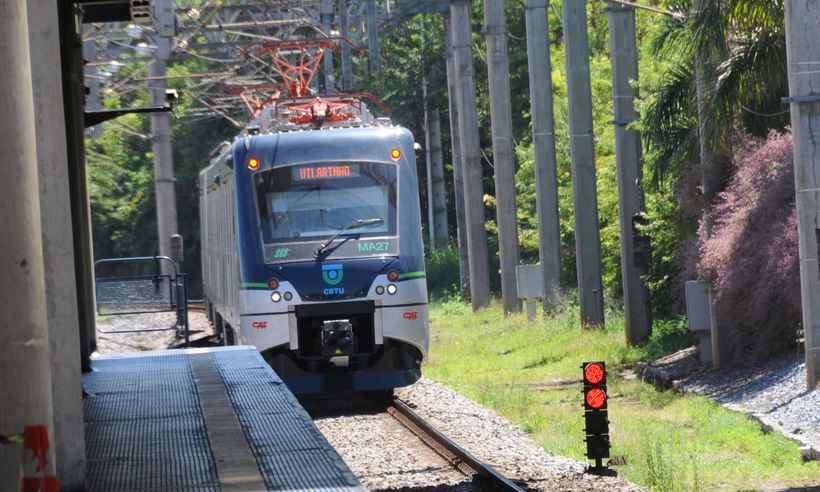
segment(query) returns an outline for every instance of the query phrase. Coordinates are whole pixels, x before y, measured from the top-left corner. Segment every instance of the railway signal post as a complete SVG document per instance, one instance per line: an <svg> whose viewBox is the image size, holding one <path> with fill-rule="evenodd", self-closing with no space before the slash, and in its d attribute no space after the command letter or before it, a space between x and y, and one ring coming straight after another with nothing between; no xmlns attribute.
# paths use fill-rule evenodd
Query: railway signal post
<svg viewBox="0 0 820 492"><path fill-rule="evenodd" d="M610 442L609 436L608 403L608 398L606 380L606 366L604 362L586 362L582 364L585 431L585 438L588 458L595 461L595 467L587 467L587 473L605 476L615 476L615 472L603 464L604 459L609 458Z"/></svg>

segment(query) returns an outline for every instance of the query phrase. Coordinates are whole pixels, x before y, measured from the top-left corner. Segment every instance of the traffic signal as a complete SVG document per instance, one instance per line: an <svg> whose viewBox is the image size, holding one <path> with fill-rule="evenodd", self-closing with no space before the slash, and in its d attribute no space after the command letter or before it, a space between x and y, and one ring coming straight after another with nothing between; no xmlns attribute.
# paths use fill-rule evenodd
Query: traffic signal
<svg viewBox="0 0 820 492"><path fill-rule="evenodd" d="M612 474L611 470L603 466L603 459L609 458L610 443L609 438L609 425L607 408L608 398L606 383L606 366L604 362L584 362L581 367L583 372L583 387L585 430L585 438L587 446L587 457L595 462L595 466L587 471L598 474Z"/></svg>

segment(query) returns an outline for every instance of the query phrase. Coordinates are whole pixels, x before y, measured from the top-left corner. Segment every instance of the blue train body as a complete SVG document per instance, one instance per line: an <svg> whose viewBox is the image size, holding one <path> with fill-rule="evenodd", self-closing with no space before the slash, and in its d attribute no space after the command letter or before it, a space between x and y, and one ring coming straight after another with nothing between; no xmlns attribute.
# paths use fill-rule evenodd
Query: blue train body
<svg viewBox="0 0 820 492"><path fill-rule="evenodd" d="M255 345L295 393L317 393L341 390L380 391L414 383L420 376L420 368L428 347L427 296L413 138L408 130L388 124L240 136L200 173L203 286L210 317L228 341Z"/></svg>

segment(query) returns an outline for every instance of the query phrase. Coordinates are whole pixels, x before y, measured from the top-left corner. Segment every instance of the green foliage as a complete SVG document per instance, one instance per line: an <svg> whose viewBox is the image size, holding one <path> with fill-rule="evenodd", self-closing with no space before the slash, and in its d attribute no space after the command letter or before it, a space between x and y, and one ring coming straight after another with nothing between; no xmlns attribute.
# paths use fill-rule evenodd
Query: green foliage
<svg viewBox="0 0 820 492"><path fill-rule="evenodd" d="M448 246L447 248L434 250L426 254L426 276L429 296L433 299L443 299L457 296L460 290L459 285L459 264L458 251L452 246Z"/></svg>

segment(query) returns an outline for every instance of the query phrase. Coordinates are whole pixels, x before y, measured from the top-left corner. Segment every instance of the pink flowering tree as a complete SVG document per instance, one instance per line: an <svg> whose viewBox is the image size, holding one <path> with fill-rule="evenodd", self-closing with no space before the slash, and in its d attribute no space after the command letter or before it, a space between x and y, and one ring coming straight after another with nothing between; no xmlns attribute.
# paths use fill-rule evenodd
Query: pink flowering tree
<svg viewBox="0 0 820 492"><path fill-rule="evenodd" d="M728 329L732 361L738 363L762 360L794 345L801 318L801 309L797 225L794 191L792 135L773 132L765 140L745 138L736 154L732 179L712 210L713 228L709 236L701 225L699 233L700 259L698 263L698 274L711 282L715 296L715 316L722 329Z"/></svg>

